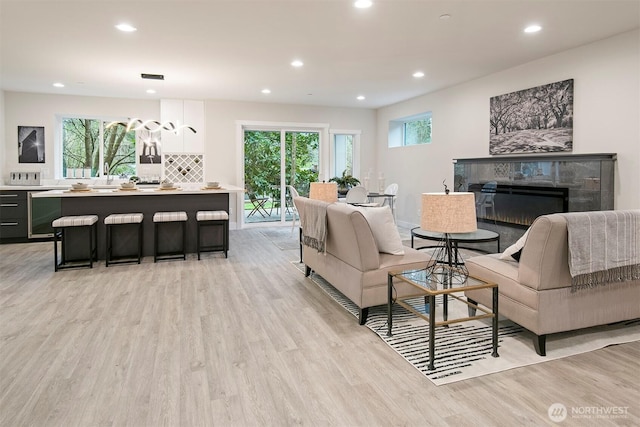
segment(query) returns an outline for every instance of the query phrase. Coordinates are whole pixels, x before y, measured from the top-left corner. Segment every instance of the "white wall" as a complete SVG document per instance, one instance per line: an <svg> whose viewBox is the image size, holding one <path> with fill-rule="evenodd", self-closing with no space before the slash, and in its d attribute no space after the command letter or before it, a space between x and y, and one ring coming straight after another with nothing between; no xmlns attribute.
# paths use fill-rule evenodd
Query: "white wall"
<svg viewBox="0 0 640 427"><path fill-rule="evenodd" d="M314 107L310 106L222 101L206 101L205 105L207 140L205 150L207 175L207 179L233 183L237 185L241 184L237 179L243 160L239 155L241 153L236 144L237 132L236 121L244 121L294 123L320 123L329 124L330 128L337 129L362 130L361 141L362 146L374 147L376 139L376 114L374 110L368 109ZM375 150L364 148L361 152L361 170L366 170L375 166Z"/></svg>
<svg viewBox="0 0 640 427"><path fill-rule="evenodd" d="M636 30L608 39L567 51L453 87L380 109L377 116L377 169L385 173L387 183L395 182L399 183L397 214L400 224L415 225L419 223L420 193L443 190L442 181L453 187L453 158L489 157L489 98L494 96L570 78L574 78L574 130L573 153L617 153L615 184L615 209L640 209L640 33ZM387 148L388 124L390 120L425 112L433 111L433 142L429 145L393 148Z"/></svg>
<svg viewBox="0 0 640 427"><path fill-rule="evenodd" d="M206 178L237 185L238 167L242 163L236 141L236 120L312 123L326 123L335 129L362 129L361 170L385 173L386 183L397 182L400 187L397 210L399 222L409 224L418 224L420 193L428 191L441 191L444 178L450 186L453 182L453 159L488 156L489 124L489 97L569 78L575 79L574 106L574 153L617 152L615 202L616 209L640 208L640 35L638 30L558 54L479 79L378 110L336 108L205 100L206 130ZM0 176L6 183L9 171L43 170L45 178L53 178L55 114L79 114L151 118L160 117L160 101L52 95L4 92L4 115L0 109L0 136L4 136L4 149L0 155ZM433 111L433 142L429 145L388 149L387 144L388 122L393 119L425 112ZM18 125L45 126L46 162L44 166L18 164L17 147L17 129Z"/></svg>
<svg viewBox="0 0 640 427"><path fill-rule="evenodd" d="M41 171L43 179L54 179L55 160L54 151L56 116L61 114L112 117L160 118L159 101L74 96L54 95L28 93L4 92L5 112L3 116L5 120L4 139L4 168L0 169L2 173L2 180L8 183L9 173L15 171ZM45 126L45 164L18 164L17 126Z"/></svg>
<svg viewBox="0 0 640 427"><path fill-rule="evenodd" d="M5 111L6 127L0 135L4 135L4 161L0 158L0 175L5 183L9 181L9 173L13 171L41 171L43 179L54 179L55 163L54 150L56 115L64 114L75 115L90 115L106 117L135 117L146 119L160 119L160 101L54 95L5 92ZM335 129L362 130L361 140L363 144L374 148L376 137L376 112L370 109L343 109L289 105L220 101L205 101L205 179L241 186L242 182L237 179L241 176L243 161L240 155L242 151L237 142L237 121L281 122L292 123L324 123ZM45 126L45 164L18 164L17 129L18 125ZM375 167L375 150L361 150L362 171ZM232 207L238 203L233 196L230 201Z"/></svg>
<svg viewBox="0 0 640 427"><path fill-rule="evenodd" d="M82 115L95 115L109 117L137 117L145 119L160 118L160 101L54 95L27 93L5 92L5 113L0 118L5 118L4 139L4 161L0 162L0 170L3 180L7 183L9 172L41 170L45 179L54 179L54 139L57 114ZM333 128L362 130L362 145L375 146L375 111L368 109L344 109L290 105L220 101L205 101L206 132L205 151L206 165L205 178L210 179L241 186L236 180L238 166L242 164L236 145L236 120L255 121L314 123L327 123ZM17 150L17 129L18 125L45 126L45 164L19 164ZM364 168L372 168L375 164L375 150L363 150L361 161Z"/></svg>

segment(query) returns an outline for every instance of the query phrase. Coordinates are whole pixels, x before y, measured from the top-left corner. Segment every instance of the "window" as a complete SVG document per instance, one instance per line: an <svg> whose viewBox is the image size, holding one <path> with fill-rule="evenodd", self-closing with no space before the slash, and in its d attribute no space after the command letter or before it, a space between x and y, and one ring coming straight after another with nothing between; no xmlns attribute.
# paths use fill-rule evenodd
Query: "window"
<svg viewBox="0 0 640 427"><path fill-rule="evenodd" d="M106 169L105 165L109 164L109 175L128 177L136 174L136 138L134 130L128 130L126 124L90 118L62 117L62 176L66 178L86 178L106 176Z"/></svg>
<svg viewBox="0 0 640 427"><path fill-rule="evenodd" d="M419 115L393 120L389 122L389 139L388 141L389 147L396 147L431 143L432 135L432 116L430 111Z"/></svg>
<svg viewBox="0 0 640 427"><path fill-rule="evenodd" d="M335 158L334 169L337 175L341 171L345 171L349 174L353 174L353 135L348 135L340 134L334 136L334 142Z"/></svg>
<svg viewBox="0 0 640 427"><path fill-rule="evenodd" d="M360 172L359 161L359 144L361 131L357 130L332 130L330 132L331 147L330 152L331 157L330 172L331 177L336 176L340 176L344 173L358 177Z"/></svg>

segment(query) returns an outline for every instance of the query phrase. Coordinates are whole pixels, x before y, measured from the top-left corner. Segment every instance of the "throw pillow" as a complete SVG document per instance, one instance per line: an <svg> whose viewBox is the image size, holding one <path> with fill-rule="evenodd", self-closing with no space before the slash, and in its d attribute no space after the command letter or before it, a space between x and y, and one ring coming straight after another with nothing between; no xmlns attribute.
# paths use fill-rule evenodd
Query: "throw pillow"
<svg viewBox="0 0 640 427"><path fill-rule="evenodd" d="M393 218L393 215L389 206L381 207L353 207L357 210L361 212L369 224L375 241L378 248L379 252L387 253L395 255L404 255L404 248L396 225Z"/></svg>
<svg viewBox="0 0 640 427"><path fill-rule="evenodd" d="M524 246L528 235L529 229L527 230L520 239L510 246L500 255L499 259L506 260L512 260L519 261L522 249Z"/></svg>

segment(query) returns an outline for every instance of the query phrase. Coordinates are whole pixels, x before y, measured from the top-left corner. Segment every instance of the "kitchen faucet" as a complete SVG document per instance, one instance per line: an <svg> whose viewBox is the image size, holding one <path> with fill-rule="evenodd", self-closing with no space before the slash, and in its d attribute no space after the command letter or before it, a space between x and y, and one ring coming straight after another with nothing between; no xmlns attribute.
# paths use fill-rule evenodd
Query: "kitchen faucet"
<svg viewBox="0 0 640 427"><path fill-rule="evenodd" d="M112 180L112 179L110 176L110 167L108 163L106 162L105 161L103 169L103 173L105 173L107 178L106 184L108 185L111 184Z"/></svg>

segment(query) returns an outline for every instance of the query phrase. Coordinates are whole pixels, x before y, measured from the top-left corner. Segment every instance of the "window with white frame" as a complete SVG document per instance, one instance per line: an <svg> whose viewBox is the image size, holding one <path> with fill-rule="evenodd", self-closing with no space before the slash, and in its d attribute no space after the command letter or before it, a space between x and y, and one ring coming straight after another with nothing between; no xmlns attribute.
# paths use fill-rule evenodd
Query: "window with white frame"
<svg viewBox="0 0 640 427"><path fill-rule="evenodd" d="M357 130L330 130L331 148L331 166L330 170L331 176L340 176L344 173L348 175L352 175L358 177L360 171L359 162L359 144L361 131Z"/></svg>
<svg viewBox="0 0 640 427"><path fill-rule="evenodd" d="M341 134L339 135L335 135L334 140L334 147L335 153L334 168L336 172L345 171L349 174L352 174L353 170L353 135L347 135Z"/></svg>
<svg viewBox="0 0 640 427"><path fill-rule="evenodd" d="M106 176L107 172L112 176L130 177L136 174L136 134L134 130L130 130L124 122L115 122L99 118L73 117L61 117L61 162L62 177L69 178L89 178Z"/></svg>
<svg viewBox="0 0 640 427"><path fill-rule="evenodd" d="M389 128L388 143L389 147L395 147L425 144L431 143L432 137L432 116L431 111L417 115L389 121Z"/></svg>

